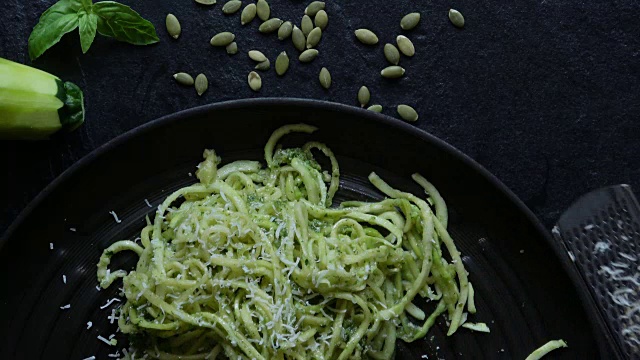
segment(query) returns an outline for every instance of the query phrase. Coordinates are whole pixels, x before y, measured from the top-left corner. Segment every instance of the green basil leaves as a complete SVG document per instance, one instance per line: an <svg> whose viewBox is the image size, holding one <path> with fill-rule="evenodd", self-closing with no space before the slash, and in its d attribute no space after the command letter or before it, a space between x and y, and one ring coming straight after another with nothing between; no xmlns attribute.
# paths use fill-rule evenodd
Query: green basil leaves
<svg viewBox="0 0 640 360"><path fill-rule="evenodd" d="M63 35L79 27L80 40L83 53L88 51L95 37L96 33L136 45L145 45L154 43L159 41L154 26L129 7L113 1L105 1L94 3L90 0L60 0L42 14L38 23L34 28L28 40L30 58L33 60L40 56L48 49L60 41Z"/></svg>

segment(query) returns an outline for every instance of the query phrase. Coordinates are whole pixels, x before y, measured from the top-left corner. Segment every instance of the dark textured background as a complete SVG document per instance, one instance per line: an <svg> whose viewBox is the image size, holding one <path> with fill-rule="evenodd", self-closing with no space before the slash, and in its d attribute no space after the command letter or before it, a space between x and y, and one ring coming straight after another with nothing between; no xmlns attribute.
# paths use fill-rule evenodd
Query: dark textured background
<svg viewBox="0 0 640 360"><path fill-rule="evenodd" d="M635 0L592 1L562 0L506 1L466 0L450 2L363 0L328 1L329 25L319 46L320 55L313 63L304 65L294 61L286 77L279 79L273 71L262 74L264 86L260 93L253 93L246 84L246 76L253 66L245 51L259 49L272 59L284 49L292 58L297 54L290 41L280 42L275 36L257 33L258 21L241 28L238 13L228 17L221 13L222 2L212 7L202 7L192 1L122 0L155 24L161 41L153 46L137 47L98 36L89 52L83 55L75 32L31 64L75 83L85 90L87 121L78 131L43 142L0 142L0 167L7 169L0 204L0 231L4 231L26 204L55 177L93 149L132 128L166 114L204 104L247 97L306 97L356 105L356 90L365 83L372 91L372 102L384 105L386 114L395 116L395 104L412 104L421 114L416 126L442 138L480 162L509 186L549 227L575 198L596 187L626 182L640 190L640 25L637 19L640 3ZM27 39L39 16L53 1L3 0L0 28L0 56L29 65ZM417 56L400 61L407 70L405 78L392 81L381 79L378 72L386 65L381 47L400 33L399 19L410 11L420 11L423 19L417 29L406 33L416 44ZM179 87L170 76L177 71L207 74L211 89L199 99L193 89ZM307 1L270 0L273 16L299 22ZM211 35L224 30L236 32L240 53L232 57L208 44ZM378 32L382 44L368 48L356 42L352 32L362 26ZM164 17L170 11L181 20L183 32L179 40L170 39L164 27ZM450 6L463 12L467 23L463 31L453 27L446 16ZM323 65L331 71L334 85L328 92L321 89L316 76Z"/></svg>

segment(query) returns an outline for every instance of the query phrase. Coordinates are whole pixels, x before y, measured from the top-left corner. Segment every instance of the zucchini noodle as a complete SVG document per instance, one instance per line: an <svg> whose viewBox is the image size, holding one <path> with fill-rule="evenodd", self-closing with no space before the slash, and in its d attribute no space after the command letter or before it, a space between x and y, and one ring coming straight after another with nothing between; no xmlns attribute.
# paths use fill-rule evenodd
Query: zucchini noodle
<svg viewBox="0 0 640 360"><path fill-rule="evenodd" d="M427 199L392 188L373 172L368 178L387 198L378 202L346 202L337 207L330 207L339 185L339 164L331 150L321 143L310 142L299 148L283 148L277 144L281 137L292 132L313 133L317 128L303 124L283 126L274 132L265 147L266 168L256 161L237 161L218 168L221 161L213 150L206 150L196 173L199 182L170 194L158 208L153 219L140 233L141 244L127 240L119 241L105 249L98 264L97 277L103 289L121 277L126 303L120 308L119 327L123 333L131 335L133 355L160 359L392 359L397 339L410 342L423 338L441 314L447 314L450 336L466 321L465 304L470 313L475 313L472 288L458 250L446 230L448 218L446 203L432 184L416 173L412 178L426 190ZM108 269L111 257L121 251L134 251L139 257L135 270L129 271ZM314 149L329 159L330 169L324 172L314 156ZM413 303L421 298L434 303L429 312Z"/></svg>

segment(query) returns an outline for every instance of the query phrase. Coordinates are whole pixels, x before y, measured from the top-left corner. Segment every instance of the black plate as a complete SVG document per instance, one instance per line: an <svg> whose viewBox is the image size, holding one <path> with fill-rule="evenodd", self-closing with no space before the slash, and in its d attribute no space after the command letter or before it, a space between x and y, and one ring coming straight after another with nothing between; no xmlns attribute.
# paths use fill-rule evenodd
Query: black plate
<svg viewBox="0 0 640 360"><path fill-rule="evenodd" d="M314 101L274 99L229 102L207 106L171 115L137 128L99 148L60 176L32 202L5 234L0 251L0 261L7 266L0 276L1 300L4 310L2 359L82 359L91 355L101 359L123 347L126 340L118 333L119 347L109 347L98 340L96 336L115 334L117 326L107 320L112 306L103 310L99 307L117 294L117 286L101 291L96 290L96 264L103 249L115 240L135 237L143 225L145 216L153 210L145 204L145 199L156 205L173 190L195 181L192 175L204 148L215 148L225 162L237 159L261 159L263 146L272 131L284 123L301 122L317 125L321 129L312 137L328 144L340 158L342 178L339 199L372 199L380 196L365 179L373 169L395 187L419 193L419 189L409 180L412 172L420 172L438 187L451 208L450 230L459 247L475 288L478 313L471 321L485 321L491 327L491 334L479 334L462 328L454 336L446 337L446 325L442 317L425 339L410 344L398 343L397 358L418 359L426 353L430 358L500 359L523 359L533 350L549 340L561 338L567 340L571 348L555 352L551 358L574 359L608 358L606 339L597 333L592 308L587 311L567 271L566 257L531 213L508 189L479 165L447 144L401 121L344 105ZM302 138L296 134L284 140L293 145ZM115 211L123 222L117 224L109 211ZM120 263L131 265L134 259L120 257ZM70 309L60 310L64 304L72 304ZM94 325L86 330L88 320Z"/></svg>

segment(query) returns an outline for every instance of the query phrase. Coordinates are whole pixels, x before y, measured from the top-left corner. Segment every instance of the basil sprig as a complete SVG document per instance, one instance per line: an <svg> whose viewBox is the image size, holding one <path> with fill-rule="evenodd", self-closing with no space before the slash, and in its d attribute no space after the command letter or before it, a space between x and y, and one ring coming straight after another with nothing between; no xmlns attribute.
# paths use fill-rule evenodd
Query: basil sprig
<svg viewBox="0 0 640 360"><path fill-rule="evenodd" d="M63 35L78 28L83 54L88 51L97 33L121 41L137 45L145 45L155 43L159 41L153 24L141 17L136 11L125 5L112 1L105 1L94 3L90 0L60 0L42 14L38 23L34 28L29 38L29 53L31 60L36 59L48 49L60 41Z"/></svg>

